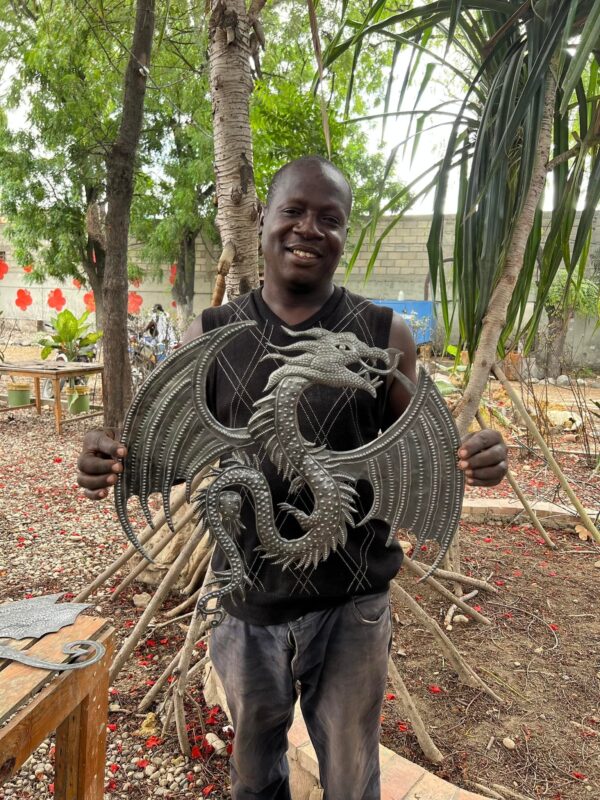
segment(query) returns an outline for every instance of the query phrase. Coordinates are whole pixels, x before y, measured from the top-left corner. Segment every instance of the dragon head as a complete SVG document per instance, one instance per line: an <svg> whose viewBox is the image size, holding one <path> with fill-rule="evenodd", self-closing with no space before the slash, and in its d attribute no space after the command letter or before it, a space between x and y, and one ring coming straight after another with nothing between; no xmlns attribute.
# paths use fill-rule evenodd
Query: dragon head
<svg viewBox="0 0 600 800"><path fill-rule="evenodd" d="M271 374L265 390L270 390L284 378L296 376L309 380L314 383L340 388L363 389L374 397L383 377L396 370L399 354L392 355L387 350L369 346L350 332L333 332L320 328L297 332L284 328L289 336L300 340L287 346L275 347L275 352L268 354L264 359L271 358L283 362L281 366ZM376 366L378 361L386 365L382 368ZM359 369L349 369L353 365Z"/></svg>

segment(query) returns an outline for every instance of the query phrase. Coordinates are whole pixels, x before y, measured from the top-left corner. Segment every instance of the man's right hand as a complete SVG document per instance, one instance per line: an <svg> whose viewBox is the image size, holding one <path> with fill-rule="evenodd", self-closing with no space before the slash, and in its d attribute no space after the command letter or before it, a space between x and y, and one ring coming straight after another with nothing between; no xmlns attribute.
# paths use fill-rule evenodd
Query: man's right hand
<svg viewBox="0 0 600 800"><path fill-rule="evenodd" d="M123 471L122 459L127 455L127 448L117 440L118 432L110 430L91 430L85 436L77 464L78 468L77 481L79 486L83 488L86 497L93 500L98 500L106 497L111 486L117 482L117 474Z"/></svg>

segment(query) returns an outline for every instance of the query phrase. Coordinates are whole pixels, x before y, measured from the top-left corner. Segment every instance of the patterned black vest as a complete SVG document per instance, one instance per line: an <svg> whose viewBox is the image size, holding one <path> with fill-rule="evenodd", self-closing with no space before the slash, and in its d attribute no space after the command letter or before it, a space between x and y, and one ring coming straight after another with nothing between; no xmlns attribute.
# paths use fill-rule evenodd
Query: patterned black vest
<svg viewBox="0 0 600 800"><path fill-rule="evenodd" d="M295 619L310 611L331 607L344 602L351 596L383 591L400 568L403 552L396 542L386 548L389 526L376 519L358 528L349 528L346 546L333 553L316 567L282 569L261 557L255 550L258 544L253 507L249 496L243 494L242 521L245 527L239 541L251 583L244 598L227 598L223 605L232 615L253 624L275 624ZM253 403L262 396L269 376L280 364L272 359L261 360L269 351L270 344L285 345L292 343L283 326L297 332L318 326L333 331L351 331L369 345L384 348L388 346L392 312L338 286L318 313L298 326L285 325L263 301L261 291L257 290L221 307L205 309L201 317L204 332L235 321L253 319L259 326L242 332L220 354L209 375L208 398L212 411L220 422L230 427L244 427L253 413ZM335 450L353 449L374 439L382 428L386 401L386 388L381 386L375 399L363 391L313 386L302 395L298 413L302 435L308 440ZM285 538L296 538L302 533L295 520L285 511L278 510L278 503L288 502L310 514L312 499L309 489L290 495L288 483L281 478L261 447L255 451L270 486L278 529ZM357 486L359 498L356 504L361 518L370 508L372 497L370 484L360 481ZM216 551L213 563L215 569L227 568L223 553Z"/></svg>

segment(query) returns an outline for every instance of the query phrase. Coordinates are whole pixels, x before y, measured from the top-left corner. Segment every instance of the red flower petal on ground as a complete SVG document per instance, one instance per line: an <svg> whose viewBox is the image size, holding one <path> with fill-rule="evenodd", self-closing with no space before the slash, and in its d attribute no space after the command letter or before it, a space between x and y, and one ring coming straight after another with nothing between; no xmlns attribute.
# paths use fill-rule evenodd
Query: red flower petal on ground
<svg viewBox="0 0 600 800"><path fill-rule="evenodd" d="M201 751L198 745L194 745L191 749L191 754L190 754L192 759L197 759L201 757Z"/></svg>
<svg viewBox="0 0 600 800"><path fill-rule="evenodd" d="M48 785L48 789L51 794L54 794L55 788L55 784L53 783L51 783Z"/></svg>
<svg viewBox="0 0 600 800"><path fill-rule="evenodd" d="M146 747L149 749L156 747L162 743L162 739L160 737L156 736L150 736L146 741Z"/></svg>
<svg viewBox="0 0 600 800"><path fill-rule="evenodd" d="M128 297L128 306L127 311L131 314L137 314L140 312L143 301L142 296L135 292L129 292Z"/></svg>
<svg viewBox="0 0 600 800"><path fill-rule="evenodd" d="M87 312L94 313L96 309L95 304L95 300L93 292L90 291L83 295L83 301L85 305Z"/></svg>
<svg viewBox="0 0 600 800"><path fill-rule="evenodd" d="M572 777L576 778L575 779L584 781L587 780L587 776L577 771L574 771L570 773Z"/></svg>
<svg viewBox="0 0 600 800"><path fill-rule="evenodd" d="M494 583L496 586L500 586L500 587L505 585L505 581L503 580L495 580Z"/></svg>
<svg viewBox="0 0 600 800"><path fill-rule="evenodd" d="M177 268L177 264L173 263L170 268L170 270L169 281L170 285L174 285L176 277Z"/></svg>
<svg viewBox="0 0 600 800"><path fill-rule="evenodd" d="M557 624L553 623L552 622L549 626L552 631L557 631L559 630L559 626Z"/></svg>
<svg viewBox="0 0 600 800"><path fill-rule="evenodd" d="M120 767L118 764L114 763L113 763L109 765L109 768L112 773L115 774L119 771Z"/></svg>
<svg viewBox="0 0 600 800"><path fill-rule="evenodd" d="M391 693L387 693L389 694L386 694L386 699L389 700L393 700L395 699L395 695Z"/></svg>
<svg viewBox="0 0 600 800"><path fill-rule="evenodd" d="M215 788L215 784L208 784L208 785L204 787L201 791L203 796L208 797L212 792Z"/></svg>
<svg viewBox="0 0 600 800"><path fill-rule="evenodd" d="M54 463L62 463L62 460L64 460L60 457L55 457L54 459Z"/></svg>
<svg viewBox="0 0 600 800"><path fill-rule="evenodd" d="M15 302L15 304L20 310L24 312L33 302L30 292L28 290L20 288L17 291Z"/></svg>
<svg viewBox="0 0 600 800"><path fill-rule="evenodd" d="M402 732L406 732L409 730L410 724L407 722L398 722L397 726L399 731Z"/></svg>
<svg viewBox="0 0 600 800"><path fill-rule="evenodd" d="M66 304L66 300L60 288L58 288L51 291L48 296L47 301L47 305L52 308L60 312Z"/></svg>
<svg viewBox="0 0 600 800"><path fill-rule="evenodd" d="M428 691L433 694L439 694L443 692L442 688L436 685L429 685L428 687Z"/></svg>
<svg viewBox="0 0 600 800"><path fill-rule="evenodd" d="M136 762L136 766L141 769L143 769L149 765L150 761L147 759L138 759Z"/></svg>
<svg viewBox="0 0 600 800"><path fill-rule="evenodd" d="M2 259L0 259L0 280L2 280L8 272L9 271L9 267L7 263Z"/></svg>
<svg viewBox="0 0 600 800"><path fill-rule="evenodd" d="M28 274L32 272L33 268L33 266L32 264L28 264L28 265L23 266L23 271Z"/></svg>
<svg viewBox="0 0 600 800"><path fill-rule="evenodd" d="M75 277L72 281L73 286L77 289L81 289L82 286L81 281L80 281L76 278Z"/></svg>
<svg viewBox="0 0 600 800"><path fill-rule="evenodd" d="M107 725L107 729L112 732L115 732L117 729L117 725L114 723L110 723Z"/></svg>

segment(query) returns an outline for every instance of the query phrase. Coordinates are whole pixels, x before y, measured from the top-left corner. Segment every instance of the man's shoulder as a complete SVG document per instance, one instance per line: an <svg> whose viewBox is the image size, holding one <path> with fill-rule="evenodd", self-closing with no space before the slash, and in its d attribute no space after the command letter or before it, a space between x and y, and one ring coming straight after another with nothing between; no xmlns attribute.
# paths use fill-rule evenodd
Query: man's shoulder
<svg viewBox="0 0 600 800"><path fill-rule="evenodd" d="M257 290L253 290L230 301L220 306L206 308L201 314L202 326L203 331L205 332L241 319L254 319L256 316L255 312L254 295Z"/></svg>

